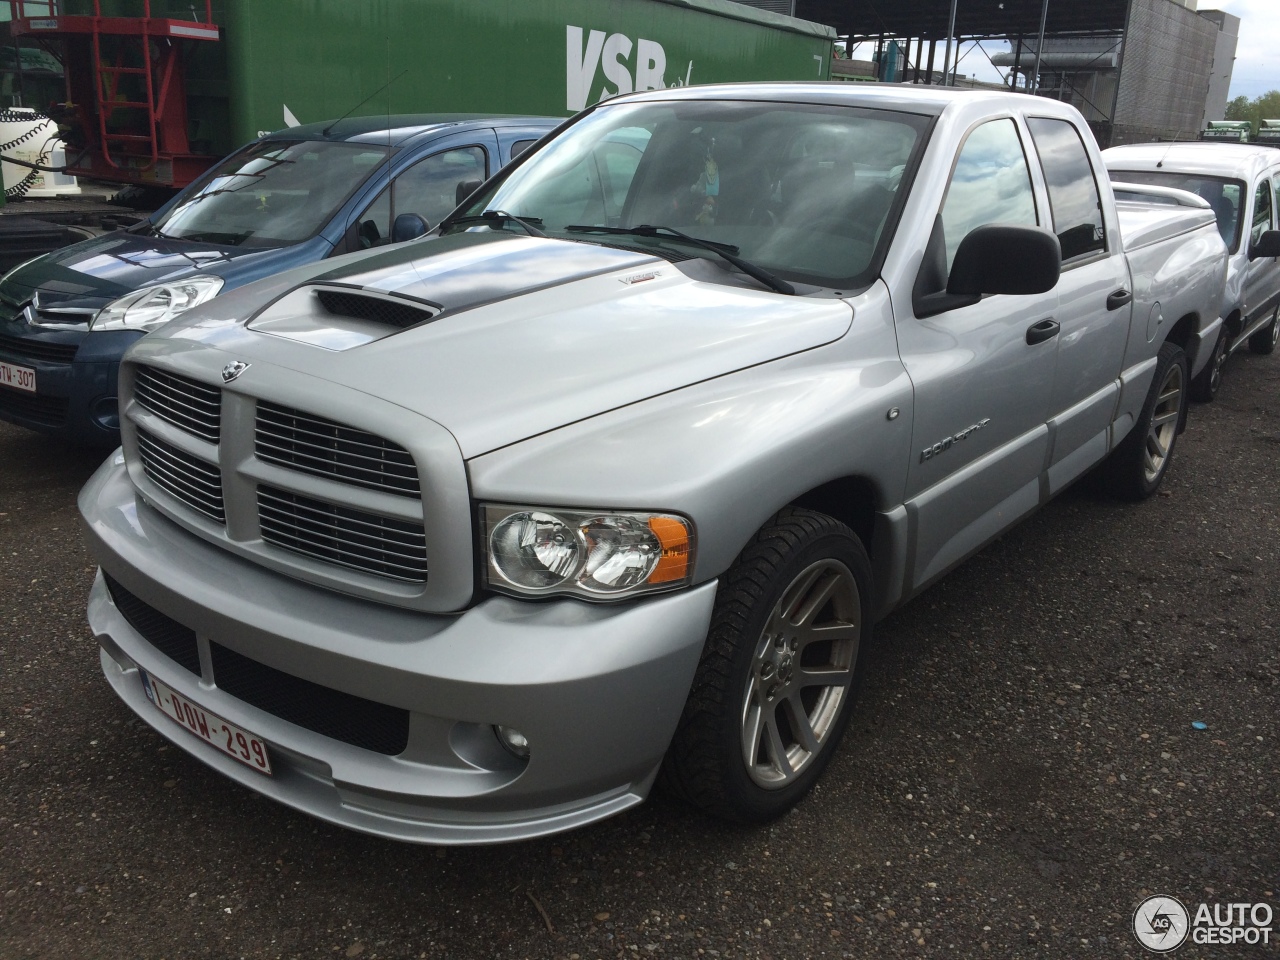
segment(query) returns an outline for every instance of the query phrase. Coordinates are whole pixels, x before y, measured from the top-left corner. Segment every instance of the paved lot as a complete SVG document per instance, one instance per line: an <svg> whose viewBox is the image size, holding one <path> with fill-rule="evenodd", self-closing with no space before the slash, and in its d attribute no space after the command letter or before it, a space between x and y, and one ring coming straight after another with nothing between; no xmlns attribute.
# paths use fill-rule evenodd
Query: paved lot
<svg viewBox="0 0 1280 960"><path fill-rule="evenodd" d="M381 842L318 824L222 780L135 721L102 680L82 610L93 567L82 545L73 498L97 460L0 425L0 958L467 957L1119 957L1144 955L1128 929L1133 906L1149 891L1192 901L1269 901L1280 912L1280 709L1280 586L1280 358L1234 357L1219 402L1195 409L1162 495L1141 506L1120 506L1082 490L1070 492L884 623L865 659L865 685L848 738L818 792L772 828L727 829L662 798L594 828L552 839L499 848L446 851ZM1186 945L1178 957L1280 955L1280 949Z"/></svg>

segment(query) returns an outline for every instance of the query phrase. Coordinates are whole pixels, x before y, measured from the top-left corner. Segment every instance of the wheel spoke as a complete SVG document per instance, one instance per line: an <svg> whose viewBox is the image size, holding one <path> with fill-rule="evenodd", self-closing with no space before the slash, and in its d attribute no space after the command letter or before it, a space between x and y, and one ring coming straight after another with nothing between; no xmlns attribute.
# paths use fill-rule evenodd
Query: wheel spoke
<svg viewBox="0 0 1280 960"><path fill-rule="evenodd" d="M1171 401L1176 401L1181 392L1181 385L1177 384L1159 395L1158 405L1162 405Z"/></svg>
<svg viewBox="0 0 1280 960"><path fill-rule="evenodd" d="M1152 442L1154 443L1158 456L1162 459L1166 457L1168 453L1168 446L1164 441L1159 432L1153 432L1151 435Z"/></svg>
<svg viewBox="0 0 1280 960"><path fill-rule="evenodd" d="M796 684L801 688L814 686L837 687L845 686L852 678L852 669L848 667L828 666L803 668L799 670Z"/></svg>
<svg viewBox="0 0 1280 960"><path fill-rule="evenodd" d="M742 740L744 760L749 768L755 765L758 761L761 739L764 732L763 727L764 710L760 704L753 699L748 705L744 719Z"/></svg>
<svg viewBox="0 0 1280 960"><path fill-rule="evenodd" d="M820 746L807 713L797 691L787 698L785 702L788 714L788 721L801 746L811 754L817 753Z"/></svg>
<svg viewBox="0 0 1280 960"><path fill-rule="evenodd" d="M840 582L839 575L831 571L820 571L823 575L820 580L817 576L805 592L801 594L799 607L791 617L791 623L797 626L808 625L831 598Z"/></svg>
<svg viewBox="0 0 1280 960"><path fill-rule="evenodd" d="M790 779L794 773L786 748L782 740L774 711L770 710L767 714L764 725L766 749L775 766L777 772L785 779Z"/></svg>
<svg viewBox="0 0 1280 960"><path fill-rule="evenodd" d="M1177 419L1178 415L1177 410L1157 416L1153 420L1153 427L1157 427L1163 424Z"/></svg>

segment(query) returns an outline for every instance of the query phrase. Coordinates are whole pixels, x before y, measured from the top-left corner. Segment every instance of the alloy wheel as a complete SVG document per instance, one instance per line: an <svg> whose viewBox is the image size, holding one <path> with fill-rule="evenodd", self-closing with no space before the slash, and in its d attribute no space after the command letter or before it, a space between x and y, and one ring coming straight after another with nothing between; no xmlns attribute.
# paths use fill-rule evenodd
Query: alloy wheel
<svg viewBox="0 0 1280 960"><path fill-rule="evenodd" d="M1161 385L1145 444L1143 463L1147 483L1154 483L1163 471L1175 441L1182 409L1182 396L1184 388L1183 366L1176 365L1169 368Z"/></svg>
<svg viewBox="0 0 1280 960"><path fill-rule="evenodd" d="M744 695L741 730L742 755L751 781L766 789L779 789L793 782L816 759L827 744L849 691L861 633L861 600L855 577L842 562L825 558L806 567L792 580L771 612L758 641Z"/></svg>

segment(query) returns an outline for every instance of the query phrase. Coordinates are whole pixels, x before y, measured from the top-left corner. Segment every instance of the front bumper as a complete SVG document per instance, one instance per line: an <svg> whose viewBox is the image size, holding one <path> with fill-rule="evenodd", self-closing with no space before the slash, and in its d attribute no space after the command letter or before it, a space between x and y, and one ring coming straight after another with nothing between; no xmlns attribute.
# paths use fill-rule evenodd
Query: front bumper
<svg viewBox="0 0 1280 960"><path fill-rule="evenodd" d="M100 447L114 447L120 444L117 390L120 359L128 348L144 335L139 331L119 331L92 333L75 332L36 335L16 321L0 325L0 332L8 335L0 348L0 360L35 370L37 392L33 394L0 387L0 419L78 444ZM41 347L47 344L75 347L74 359L67 362L52 362L39 356Z"/></svg>
<svg viewBox="0 0 1280 960"><path fill-rule="evenodd" d="M196 538L152 509L136 494L117 455L101 467L79 495L91 549L106 572L135 597L196 633L200 656L199 676L167 658L126 621L99 574L89 599L89 622L100 642L103 671L120 697L163 736L221 773L298 810L343 826L398 840L446 844L500 843L566 830L610 816L644 800L675 729L703 646L715 594L715 583L624 605L594 605L574 600L537 603L493 597L458 615L429 615L359 600L275 574ZM332 689L409 711L408 748L390 757L321 735L220 690L210 650L219 645L272 668ZM145 697L139 667L195 703L268 741L274 777L265 776L216 751L166 717ZM514 727L526 734L532 751L526 763L505 754L492 732L493 723Z"/></svg>

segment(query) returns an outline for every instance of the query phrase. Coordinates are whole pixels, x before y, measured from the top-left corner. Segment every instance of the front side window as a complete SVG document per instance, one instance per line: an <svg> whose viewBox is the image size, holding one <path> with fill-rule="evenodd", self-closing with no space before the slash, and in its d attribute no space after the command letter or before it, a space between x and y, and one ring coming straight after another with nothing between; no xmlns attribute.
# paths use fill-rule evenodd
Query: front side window
<svg viewBox="0 0 1280 960"><path fill-rule="evenodd" d="M1241 210L1243 198L1247 195L1245 185L1242 181L1164 171L1117 170L1108 170L1111 181L1117 184L1130 183L1159 186L1183 190L1196 194L1209 203L1215 214L1222 239L1231 252L1236 252L1240 240Z"/></svg>
<svg viewBox="0 0 1280 960"><path fill-rule="evenodd" d="M1272 194L1269 181L1263 180L1256 189L1250 240L1251 244L1257 244L1263 232L1272 229Z"/></svg>
<svg viewBox="0 0 1280 960"><path fill-rule="evenodd" d="M1038 223L1029 169L1016 125L1011 118L984 122L969 134L958 156L941 212L948 274L961 241L975 228L989 224L1034 225Z"/></svg>
<svg viewBox="0 0 1280 960"><path fill-rule="evenodd" d="M439 223L457 204L457 189L459 184L469 181L484 181L488 175L486 153L480 146L470 146L438 153L419 161L399 176L395 181L393 197L394 216L409 213L419 214L430 226Z"/></svg>
<svg viewBox="0 0 1280 960"><path fill-rule="evenodd" d="M1063 262L1105 250L1106 244L1100 197L1093 170L1083 143L1075 127L1067 121L1047 118L1028 118L1027 123L1038 154L1047 185L1054 230L1060 241Z"/></svg>
<svg viewBox="0 0 1280 960"><path fill-rule="evenodd" d="M199 188L184 197L154 225L162 236L233 246L276 247L298 243L316 234L370 175L388 159L388 148L362 143L275 140L259 142L225 160Z"/></svg>
<svg viewBox="0 0 1280 960"><path fill-rule="evenodd" d="M503 211L533 222L548 235L649 251L677 260L708 255L680 238L635 234L642 227L667 227L726 247L748 261L790 281L851 290L872 281L905 193L904 172L914 168L930 123L929 117L883 110L826 105L745 101L670 101L606 104L589 113L476 197L465 212Z"/></svg>

